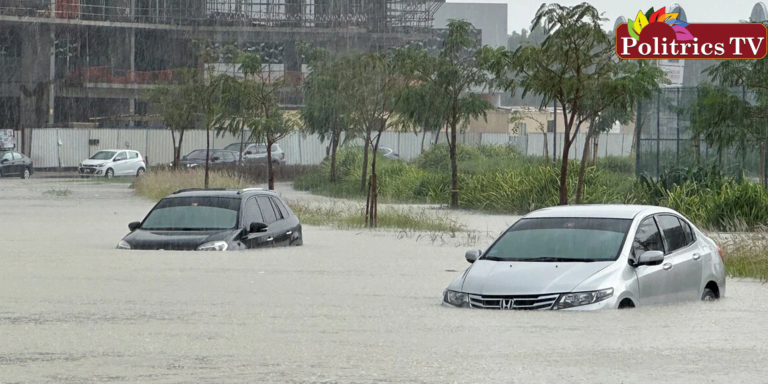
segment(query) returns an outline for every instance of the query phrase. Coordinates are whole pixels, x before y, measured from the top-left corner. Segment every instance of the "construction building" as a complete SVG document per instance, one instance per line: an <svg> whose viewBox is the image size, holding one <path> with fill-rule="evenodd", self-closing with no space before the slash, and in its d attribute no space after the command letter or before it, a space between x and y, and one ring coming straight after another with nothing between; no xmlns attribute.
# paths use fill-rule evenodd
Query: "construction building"
<svg viewBox="0 0 768 384"><path fill-rule="evenodd" d="M234 44L250 52L259 52L267 68L275 77L292 76L300 79L307 73L296 47L299 41L328 49L333 52L355 51L379 51L410 42L427 40L435 33L431 28L434 15L444 0L0 0L0 128L12 129L89 126L101 122L104 127L147 125L140 117L153 109L146 101L146 91L155 85L169 83L176 68L197 66L197 57L190 44L194 39L222 46ZM288 92L280 99L283 105L299 104L300 92ZM98 118L112 117L106 124Z"/></svg>

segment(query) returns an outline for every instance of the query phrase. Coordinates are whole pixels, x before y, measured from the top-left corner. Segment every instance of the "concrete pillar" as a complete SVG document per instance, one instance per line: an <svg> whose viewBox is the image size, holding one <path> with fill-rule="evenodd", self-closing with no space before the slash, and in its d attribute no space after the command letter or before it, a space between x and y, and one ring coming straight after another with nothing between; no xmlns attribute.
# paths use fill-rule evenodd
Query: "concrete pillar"
<svg viewBox="0 0 768 384"><path fill-rule="evenodd" d="M44 127L50 122L53 115L53 101L54 96L52 92L53 86L52 80L55 73L51 55L54 51L54 42L53 33L55 26L51 25L29 23L21 26L22 36L26 36L23 42L21 53L20 100L20 115L21 125L26 128L37 128Z"/></svg>

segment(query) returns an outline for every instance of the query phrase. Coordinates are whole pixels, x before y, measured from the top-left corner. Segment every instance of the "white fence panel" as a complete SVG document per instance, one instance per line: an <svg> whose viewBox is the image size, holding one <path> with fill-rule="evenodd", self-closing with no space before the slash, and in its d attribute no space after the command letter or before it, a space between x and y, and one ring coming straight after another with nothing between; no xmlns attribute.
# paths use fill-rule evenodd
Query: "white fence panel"
<svg viewBox="0 0 768 384"><path fill-rule="evenodd" d="M35 167L46 168L59 167L58 156L58 142L57 129L53 128L54 129L34 129L31 133L31 146L30 157L32 160Z"/></svg>
<svg viewBox="0 0 768 384"><path fill-rule="evenodd" d="M89 130L83 129L58 129L58 139L63 144L58 147L58 158L61 167L77 167L81 162L89 157Z"/></svg>
<svg viewBox="0 0 768 384"><path fill-rule="evenodd" d="M510 135L503 133L484 133L481 137L481 144L486 145L507 146L510 142Z"/></svg>
<svg viewBox="0 0 768 384"><path fill-rule="evenodd" d="M162 129L151 129L148 134L147 153L147 159L152 166L163 165L169 165L173 160L173 155L174 143L170 131Z"/></svg>

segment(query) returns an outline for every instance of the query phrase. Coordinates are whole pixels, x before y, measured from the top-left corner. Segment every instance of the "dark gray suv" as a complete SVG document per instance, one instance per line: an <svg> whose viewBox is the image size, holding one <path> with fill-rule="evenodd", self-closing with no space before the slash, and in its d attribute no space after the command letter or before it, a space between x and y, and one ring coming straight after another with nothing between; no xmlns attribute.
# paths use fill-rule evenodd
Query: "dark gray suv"
<svg viewBox="0 0 768 384"><path fill-rule="evenodd" d="M246 164L259 164L266 165L267 155L266 144L252 143L247 143L243 145L243 157ZM285 153L278 144L273 144L271 149L272 155L272 162L274 166L285 165ZM224 150L233 151L239 155L241 143L232 143L224 148Z"/></svg>

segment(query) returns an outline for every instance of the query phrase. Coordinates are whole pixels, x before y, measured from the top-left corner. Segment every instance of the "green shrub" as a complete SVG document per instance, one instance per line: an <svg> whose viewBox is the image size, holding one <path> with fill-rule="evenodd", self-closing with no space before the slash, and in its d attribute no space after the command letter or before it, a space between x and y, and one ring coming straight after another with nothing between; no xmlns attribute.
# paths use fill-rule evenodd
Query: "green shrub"
<svg viewBox="0 0 768 384"><path fill-rule="evenodd" d="M597 167L605 170L611 172L627 175L634 175L635 171L635 161L634 157L628 156L607 156L602 158L598 158L597 163Z"/></svg>

